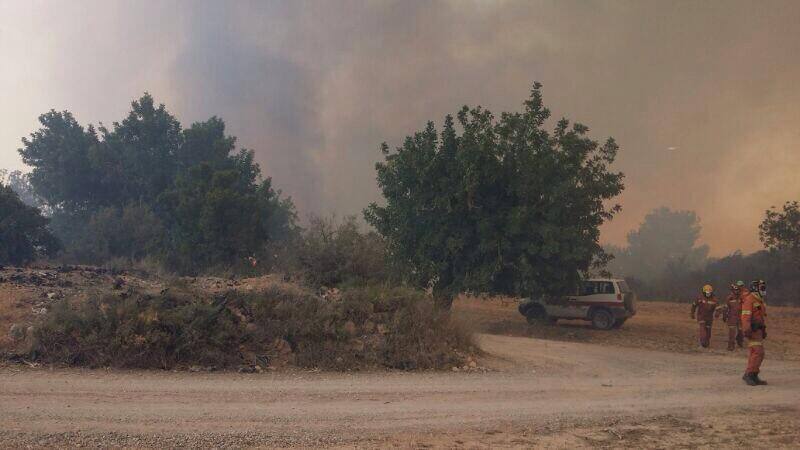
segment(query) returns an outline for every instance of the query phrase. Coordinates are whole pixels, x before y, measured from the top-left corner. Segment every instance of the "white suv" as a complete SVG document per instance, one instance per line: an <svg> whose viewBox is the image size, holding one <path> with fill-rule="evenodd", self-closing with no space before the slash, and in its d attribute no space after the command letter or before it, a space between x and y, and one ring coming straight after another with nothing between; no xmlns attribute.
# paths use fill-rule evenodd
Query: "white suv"
<svg viewBox="0 0 800 450"><path fill-rule="evenodd" d="M623 279L595 278L580 281L576 294L558 297L531 298L523 300L519 306L519 312L524 315L529 323L546 322L554 323L559 319L572 319L589 320L595 328L606 330L619 327L636 312L636 297Z"/></svg>

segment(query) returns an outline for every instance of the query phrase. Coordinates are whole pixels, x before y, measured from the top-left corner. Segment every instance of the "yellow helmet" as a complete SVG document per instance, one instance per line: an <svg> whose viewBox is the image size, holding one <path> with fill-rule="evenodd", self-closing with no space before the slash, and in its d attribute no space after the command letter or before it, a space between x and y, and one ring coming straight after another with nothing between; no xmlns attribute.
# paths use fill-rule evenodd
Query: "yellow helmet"
<svg viewBox="0 0 800 450"><path fill-rule="evenodd" d="M702 292L705 296L710 297L713 292L713 287L709 284L707 284L702 287Z"/></svg>

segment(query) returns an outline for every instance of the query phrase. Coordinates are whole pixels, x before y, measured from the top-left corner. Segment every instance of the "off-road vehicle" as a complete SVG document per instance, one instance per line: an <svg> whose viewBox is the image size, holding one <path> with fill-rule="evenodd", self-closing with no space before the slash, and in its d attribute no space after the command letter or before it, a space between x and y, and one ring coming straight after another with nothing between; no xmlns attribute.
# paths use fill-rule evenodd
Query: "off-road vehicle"
<svg viewBox="0 0 800 450"><path fill-rule="evenodd" d="M545 323L555 323L559 319L575 319L591 321L594 328L606 330L619 327L636 312L636 297L623 279L595 278L581 281L575 293L571 295L552 297L529 298L522 301L519 306L519 311L527 320L530 324Z"/></svg>

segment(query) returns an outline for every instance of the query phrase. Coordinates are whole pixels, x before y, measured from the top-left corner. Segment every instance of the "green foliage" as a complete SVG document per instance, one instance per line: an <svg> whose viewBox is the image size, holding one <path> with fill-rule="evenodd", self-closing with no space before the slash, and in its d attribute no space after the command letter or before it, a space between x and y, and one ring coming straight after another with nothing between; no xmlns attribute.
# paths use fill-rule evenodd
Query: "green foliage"
<svg viewBox="0 0 800 450"><path fill-rule="evenodd" d="M782 211L779 211L774 208L766 211L764 219L759 227L760 238L765 247L772 250L781 250L786 251L794 255L796 264L800 265L800 203L795 201L791 202L786 202L783 206Z"/></svg>
<svg viewBox="0 0 800 450"><path fill-rule="evenodd" d="M42 127L27 138L23 138L23 148L19 151L25 164L33 167L30 176L30 180L36 192L50 207L70 211L83 211L96 205L106 205L108 201L107 194L100 172L96 168L94 156L99 141L95 130L91 127L87 130L80 126L69 111L59 112L51 111L38 117Z"/></svg>
<svg viewBox="0 0 800 450"><path fill-rule="evenodd" d="M200 269L216 266L232 266L242 262L246 256L260 255L264 245L271 236L271 213L278 209L280 200L267 179L257 184L256 173L246 173L253 165L245 159L245 164L229 169L215 170L209 164L203 163L190 169L186 175L179 177L173 190L164 193L160 198L159 207L170 231L167 246L167 262L181 272L195 272ZM245 158L253 158L251 154Z"/></svg>
<svg viewBox="0 0 800 450"><path fill-rule="evenodd" d="M278 268L290 273L299 275L307 284L316 287L324 286L331 287L346 285L358 285L379 283L388 281L392 275L386 256L386 247L383 238L373 231L362 232L354 216L350 216L339 222L333 217L328 218L312 217L309 226L299 232L296 237L278 250Z"/></svg>
<svg viewBox="0 0 800 450"><path fill-rule="evenodd" d="M22 202L18 195L11 187L0 183L0 264L23 265L43 255L51 255L59 249L59 242L46 228L49 219L42 216L39 210Z"/></svg>
<svg viewBox="0 0 800 450"><path fill-rule="evenodd" d="M229 366L239 362L238 349L244 333L241 325L229 310L190 296L169 294L160 296L150 296L138 294L125 299L109 296L90 300L73 310L66 301L58 302L36 329L33 354L43 361L93 367L152 368L170 369L176 366L191 364Z"/></svg>
<svg viewBox="0 0 800 450"><path fill-rule="evenodd" d="M536 83L522 113L503 113L498 121L488 109L464 107L458 114L458 122L463 132L458 134L452 118L447 116L440 136L431 122L424 130L406 138L404 144L393 153L383 144L385 161L376 165L377 180L385 199L385 205L371 204L364 216L387 241L389 253L419 286L432 287L437 297L450 298L458 292L467 291L521 295L566 292L577 283L580 273L603 264L607 258L599 244L599 226L620 210L619 205L606 206L606 202L623 190L622 174L609 171L619 148L611 138L602 146L587 137L588 128L580 124L570 125L566 119L560 120L551 134L542 128L551 113L543 105L540 86Z"/></svg>
<svg viewBox="0 0 800 450"><path fill-rule="evenodd" d="M431 299L422 292L406 289L377 287L347 290L336 300L325 300L293 285L274 285L258 292L229 292L213 300L202 294L169 293L153 296L136 293L124 299L114 296L100 297L73 307L66 302L59 302L45 316L35 329L31 352L36 359L43 362L95 367L152 368L168 369L197 365L224 368L253 363L252 354L276 361L288 357L287 362L303 367L315 367L340 370L377 366L406 369L445 368L463 363L463 356L473 344L471 334L444 313L434 310ZM289 355L275 346L279 342L289 343Z"/></svg>
<svg viewBox="0 0 800 450"><path fill-rule="evenodd" d="M177 271L189 273L241 263L247 256L262 254L270 241L287 236L295 227L296 216L292 202L273 189L269 177L264 180L250 150L236 150L234 137L225 135L225 123L217 117L193 124L186 130L162 105L156 105L149 93L131 103L131 111L125 119L106 127L84 129L69 112L50 112L39 117L41 128L23 141L20 151L24 162L32 167L30 184L53 217L52 228L66 243L66 256L78 262L103 263L112 258L140 259L157 257Z"/></svg>
<svg viewBox="0 0 800 450"><path fill-rule="evenodd" d="M139 261L149 255L157 253L163 243L164 228L161 222L147 204L140 202L129 204L122 208L112 207L103 208L93 215L89 221L87 228L89 241L82 243L80 247L89 251L93 259L105 261L115 258L122 258L132 261Z"/></svg>
<svg viewBox="0 0 800 450"><path fill-rule="evenodd" d="M630 232L627 237L628 244L627 248L617 248L609 250L615 256L608 268L615 274L633 277L645 282L651 282L662 277L675 276L702 268L707 261L708 245L697 245L701 230L700 221L694 211L673 211L665 207L661 207L647 214L638 229Z"/></svg>

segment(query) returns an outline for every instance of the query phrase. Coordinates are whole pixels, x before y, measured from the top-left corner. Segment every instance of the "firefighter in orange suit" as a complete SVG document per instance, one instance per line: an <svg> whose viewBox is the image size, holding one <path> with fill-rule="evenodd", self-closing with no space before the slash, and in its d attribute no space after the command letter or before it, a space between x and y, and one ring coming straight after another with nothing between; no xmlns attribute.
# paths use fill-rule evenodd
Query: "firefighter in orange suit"
<svg viewBox="0 0 800 450"><path fill-rule="evenodd" d="M691 314L692 319L696 318L698 325L698 337L700 346L704 348L709 347L713 322L715 315L719 306L718 302L714 294L712 286L707 284L701 289L702 295L695 300L692 305Z"/></svg>
<svg viewBox="0 0 800 450"><path fill-rule="evenodd" d="M760 367L765 355L763 341L766 337L766 306L764 302L757 293L753 292L746 288L740 288L742 301L741 310L741 327L744 334L748 341L749 352L746 371L742 378L749 386L766 385L767 383L759 378Z"/></svg>
<svg viewBox="0 0 800 450"><path fill-rule="evenodd" d="M743 347L743 335L741 329L741 322L740 318L741 310L741 288L744 287L744 282L740 280L731 286L731 292L727 298L723 313L723 320L728 326L728 351L734 351L736 346Z"/></svg>

